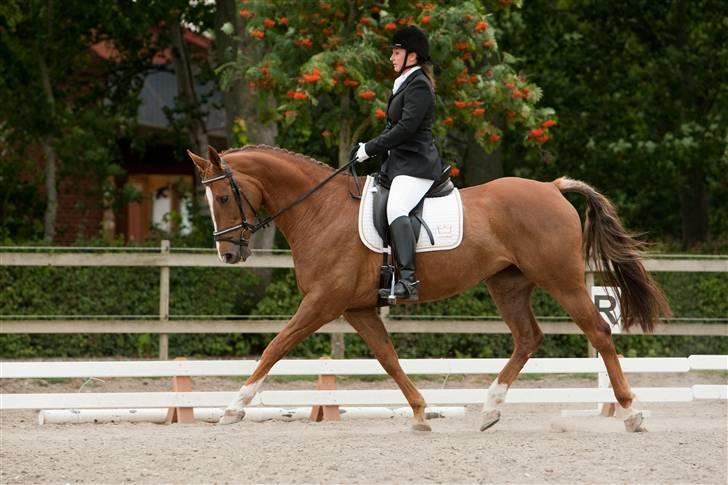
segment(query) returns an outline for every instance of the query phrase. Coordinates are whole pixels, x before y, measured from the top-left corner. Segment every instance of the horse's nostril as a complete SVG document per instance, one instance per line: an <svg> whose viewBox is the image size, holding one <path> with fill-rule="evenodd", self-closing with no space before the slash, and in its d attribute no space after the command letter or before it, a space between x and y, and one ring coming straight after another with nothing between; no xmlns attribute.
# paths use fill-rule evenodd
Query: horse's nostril
<svg viewBox="0 0 728 485"><path fill-rule="evenodd" d="M230 253L224 253L223 257L224 261L224 262L228 263L229 262L233 259L233 255Z"/></svg>

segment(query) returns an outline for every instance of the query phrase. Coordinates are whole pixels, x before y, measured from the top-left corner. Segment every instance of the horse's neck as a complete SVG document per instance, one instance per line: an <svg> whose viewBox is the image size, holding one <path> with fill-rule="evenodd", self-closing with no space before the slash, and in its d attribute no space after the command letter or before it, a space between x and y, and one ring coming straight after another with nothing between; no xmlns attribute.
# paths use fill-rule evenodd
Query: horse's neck
<svg viewBox="0 0 728 485"><path fill-rule="evenodd" d="M269 215L273 215L283 211L274 222L292 246L298 241L305 238L309 233L314 234L320 230L328 213L338 209L332 204L329 209L324 208L338 192L346 193L336 186L342 182L336 177L303 201L291 207L298 198L309 191L331 174L330 171L311 162L295 159L295 155L263 151L249 154L256 159L249 167L242 168L242 172L253 176L261 185L263 192L263 203Z"/></svg>

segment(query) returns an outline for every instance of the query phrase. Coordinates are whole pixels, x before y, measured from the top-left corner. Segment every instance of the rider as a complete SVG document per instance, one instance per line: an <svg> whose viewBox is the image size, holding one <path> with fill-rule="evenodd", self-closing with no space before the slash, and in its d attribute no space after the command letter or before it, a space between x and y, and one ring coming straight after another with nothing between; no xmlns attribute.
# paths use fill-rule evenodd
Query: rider
<svg viewBox="0 0 728 485"><path fill-rule="evenodd" d="M390 184L390 192L387 205L387 216L390 226L390 236L400 269L400 278L395 285L394 294L397 299L413 301L418 299L415 271L415 253L416 239L408 214L419 202L440 175L445 167L435 146L431 128L435 110L435 91L427 35L415 26L406 26L393 35L391 61L397 77L388 103L386 127L380 135L365 143L360 143L356 149L356 159L359 163L375 155L384 155L385 159L380 169L379 180L384 185Z"/></svg>

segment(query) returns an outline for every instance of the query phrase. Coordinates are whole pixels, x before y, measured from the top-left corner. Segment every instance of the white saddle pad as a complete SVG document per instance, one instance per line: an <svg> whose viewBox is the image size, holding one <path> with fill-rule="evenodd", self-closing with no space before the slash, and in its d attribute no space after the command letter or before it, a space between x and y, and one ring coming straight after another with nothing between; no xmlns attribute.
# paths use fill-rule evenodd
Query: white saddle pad
<svg viewBox="0 0 728 485"><path fill-rule="evenodd" d="M423 208L423 218L432 232L435 244L431 244L425 226L421 228L417 245L416 252L420 252L455 249L461 242L463 235L463 219L462 202L459 192L456 187L451 194L443 197L426 199ZM362 191L362 199L360 205L358 223L360 239L366 247L375 252L383 253L383 242L374 225L373 218L373 192L377 190L372 176L368 176Z"/></svg>

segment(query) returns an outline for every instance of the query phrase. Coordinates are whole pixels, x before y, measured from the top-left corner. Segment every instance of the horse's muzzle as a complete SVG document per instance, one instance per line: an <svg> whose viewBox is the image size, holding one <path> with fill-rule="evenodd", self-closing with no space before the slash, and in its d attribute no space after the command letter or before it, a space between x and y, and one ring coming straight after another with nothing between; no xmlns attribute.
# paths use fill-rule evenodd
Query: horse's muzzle
<svg viewBox="0 0 728 485"><path fill-rule="evenodd" d="M238 262L241 258L239 252L226 252L222 254L222 259L224 263L229 264L234 264Z"/></svg>
<svg viewBox="0 0 728 485"><path fill-rule="evenodd" d="M241 261L245 262L252 254L251 250L246 246L234 246L227 251L222 253L221 257L224 263L229 264L235 264Z"/></svg>

